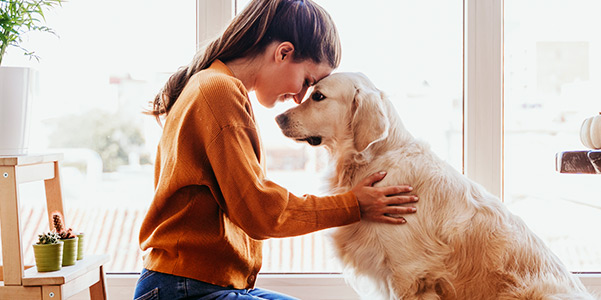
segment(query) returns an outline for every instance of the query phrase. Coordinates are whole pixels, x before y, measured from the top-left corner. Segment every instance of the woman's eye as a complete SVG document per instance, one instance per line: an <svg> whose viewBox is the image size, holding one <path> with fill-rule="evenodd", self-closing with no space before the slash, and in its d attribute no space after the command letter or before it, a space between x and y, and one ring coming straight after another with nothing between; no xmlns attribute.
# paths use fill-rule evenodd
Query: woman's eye
<svg viewBox="0 0 601 300"><path fill-rule="evenodd" d="M319 92L314 92L311 96L312 100L316 101L320 101L326 98L325 97L325 96Z"/></svg>

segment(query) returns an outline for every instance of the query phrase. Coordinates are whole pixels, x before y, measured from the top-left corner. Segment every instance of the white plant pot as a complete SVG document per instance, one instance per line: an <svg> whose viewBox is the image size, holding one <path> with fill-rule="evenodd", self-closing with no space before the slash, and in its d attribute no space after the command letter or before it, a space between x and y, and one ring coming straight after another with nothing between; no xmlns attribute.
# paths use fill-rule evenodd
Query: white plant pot
<svg viewBox="0 0 601 300"><path fill-rule="evenodd" d="M34 83L34 72L31 68L17 67L0 67L0 155L27 155L28 147L29 123L30 107L32 99Z"/></svg>

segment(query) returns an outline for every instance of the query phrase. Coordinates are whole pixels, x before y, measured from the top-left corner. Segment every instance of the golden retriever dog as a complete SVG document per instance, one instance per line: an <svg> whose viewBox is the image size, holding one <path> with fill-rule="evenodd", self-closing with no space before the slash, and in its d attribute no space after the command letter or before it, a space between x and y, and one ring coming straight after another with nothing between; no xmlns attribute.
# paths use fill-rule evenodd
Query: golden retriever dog
<svg viewBox="0 0 601 300"><path fill-rule="evenodd" d="M387 176L377 184L386 185L410 184L420 199L416 204L418 213L403 216L408 220L403 226L363 221L335 229L332 235L337 253L352 284L366 278L376 286L375 291L384 299L458 299L462 300L483 299L594 299L579 281L535 234L496 197L436 156L427 144L414 138L404 127L391 102L361 73L334 73L316 84L311 95L301 104L277 116L276 120L284 135L292 139L326 147L332 159L333 171L330 181L332 192L345 192L369 175L379 171L387 171Z"/></svg>

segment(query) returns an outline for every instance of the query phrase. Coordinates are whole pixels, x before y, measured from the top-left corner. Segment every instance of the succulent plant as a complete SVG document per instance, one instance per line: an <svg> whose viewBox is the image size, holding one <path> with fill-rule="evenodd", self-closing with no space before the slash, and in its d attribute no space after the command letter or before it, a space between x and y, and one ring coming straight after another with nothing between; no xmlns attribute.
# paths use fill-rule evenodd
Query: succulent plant
<svg viewBox="0 0 601 300"><path fill-rule="evenodd" d="M64 226L62 214L58 212L54 212L52 215L53 222L53 226L55 231L60 237L60 239L67 239L76 237L71 228L65 230L65 226Z"/></svg>
<svg viewBox="0 0 601 300"><path fill-rule="evenodd" d="M39 234L38 237L38 242L35 244L55 244L59 243L60 237L57 233L53 232L46 232L48 233Z"/></svg>

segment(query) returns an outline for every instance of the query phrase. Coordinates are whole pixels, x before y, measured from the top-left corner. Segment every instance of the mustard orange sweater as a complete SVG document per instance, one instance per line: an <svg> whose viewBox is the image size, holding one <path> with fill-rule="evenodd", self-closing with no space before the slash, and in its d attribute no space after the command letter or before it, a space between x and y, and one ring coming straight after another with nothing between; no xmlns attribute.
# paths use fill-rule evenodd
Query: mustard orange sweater
<svg viewBox="0 0 601 300"><path fill-rule="evenodd" d="M166 119L155 162L155 195L141 226L139 239L141 250L151 249L144 259L144 267L150 270L191 278L217 285L240 289L253 287L262 263L262 240L267 238L296 236L327 228L346 225L360 220L360 213L356 198L352 192L331 196L319 197L311 195L295 196L282 187L266 179L262 164L263 157L261 144L247 91L240 80L236 79L224 63L216 60L210 67L192 76Z"/></svg>

